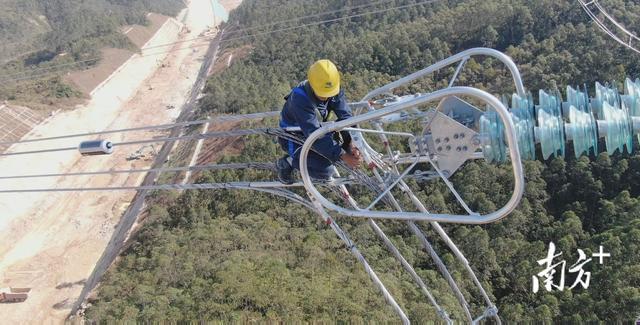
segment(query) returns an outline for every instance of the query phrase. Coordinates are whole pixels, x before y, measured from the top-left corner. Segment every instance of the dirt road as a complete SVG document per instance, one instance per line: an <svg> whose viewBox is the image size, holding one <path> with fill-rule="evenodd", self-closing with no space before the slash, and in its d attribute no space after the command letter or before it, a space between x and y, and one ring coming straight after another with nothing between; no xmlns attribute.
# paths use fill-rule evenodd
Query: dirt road
<svg viewBox="0 0 640 325"><path fill-rule="evenodd" d="M142 190L137 192L131 204L126 211L117 226L106 248L97 263L93 271L85 283L80 295L76 300L71 309L71 314L74 315L82 305L84 301L90 293L96 286L105 272L113 262L121 250L128 235L143 207L147 194L151 191ZM198 96L204 86L208 72L212 63L215 59L219 46L219 40L222 35L219 35L210 45L198 74L195 82L186 102L182 107L180 115L175 122L182 122L191 120L195 112ZM152 166L153 169L161 168L174 147L175 141L163 143L156 157ZM147 174L141 184L143 186L154 185L159 173L152 172ZM180 136L183 128L179 127L175 127L170 132L169 137L175 137Z"/></svg>
<svg viewBox="0 0 640 325"><path fill-rule="evenodd" d="M112 235L115 226L130 204L135 192L102 192L98 193L64 193L0 195L0 236L3 244L0 248L0 287L15 286L33 288L28 301L18 304L0 304L0 314L4 323L22 323L63 322ZM189 48L162 55L141 56L116 75L96 93L90 103L83 107L57 115L35 129L29 137L37 137L166 123L175 120L180 112L176 109L166 109L167 106L182 107L194 84L206 53L208 40L192 40L178 44L176 48ZM105 170L149 167L152 161L127 161L126 157L138 147L119 148L112 156L83 158L75 152L48 153L35 156L0 157L0 170L3 175ZM123 174L114 176L80 177L0 181L0 188L32 188L113 186L141 184L145 174ZM212 24L213 14L210 0L192 0L183 21L192 32L178 36L184 40L191 39ZM13 152L76 145L79 138L42 143L22 144L9 149ZM164 135L159 133L137 132L109 137L111 141L123 141Z"/></svg>

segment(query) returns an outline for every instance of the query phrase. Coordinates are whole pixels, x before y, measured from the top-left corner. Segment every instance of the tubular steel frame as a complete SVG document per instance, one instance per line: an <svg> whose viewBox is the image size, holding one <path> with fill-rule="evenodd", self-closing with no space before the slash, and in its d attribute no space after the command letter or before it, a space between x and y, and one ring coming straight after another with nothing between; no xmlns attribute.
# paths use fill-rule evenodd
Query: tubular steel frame
<svg viewBox="0 0 640 325"><path fill-rule="evenodd" d="M496 306L492 302L465 257L437 221L474 224L495 222L506 216L516 208L520 201L524 191L524 175L514 126L507 108L496 97L478 89L467 87L453 87L466 62L473 56L488 56L500 60L511 72L517 93L524 97L526 93L519 70L511 58L495 50L484 48L477 48L465 51L371 92L364 97L362 101L369 101L378 95L389 94L393 90L455 63L459 63L447 88L387 106L376 111L368 104L369 112L344 121L325 124L309 136L301 149L300 166L303 183L312 202L319 210L331 210L347 216L367 218L372 228L421 288L424 284L419 277L414 276L415 272L375 223L374 219L386 219L405 220L413 234L419 238L425 249L433 259L459 302L468 321L474 324L487 317L494 317L498 324L501 323ZM384 144L388 144L387 135L405 136L412 138L414 134L384 131L381 124L375 122L386 116L408 110L415 110L419 106L451 96L465 96L477 99L489 105L497 111L505 126L506 138L514 174L514 189L510 200L500 209L487 215L473 213L442 172L429 154L406 158L412 165L401 174L394 164L391 169L398 178L384 189L367 209L360 209L343 185L341 189L350 202L352 209L343 208L327 200L317 189L311 180L307 168L307 156L315 141L330 132L346 130L356 133L358 146L364 153L365 162L370 166L374 166L374 174L381 185L385 183L377 170L384 167L371 157L383 157L368 144L361 133L374 133L379 135ZM431 214L402 179L420 160L429 162L469 214L465 215ZM483 314L476 318L472 318L467 302L450 273L425 236L414 221L429 221L436 231L463 264L486 303L487 308ZM400 186L420 211L420 213L403 211L389 190L396 185ZM388 197L397 211L391 212L369 210L383 197ZM452 322L445 311L427 294L440 316L447 322ZM376 131L350 127L371 121L376 127ZM393 160L391 148L386 146L389 159Z"/></svg>
<svg viewBox="0 0 640 325"><path fill-rule="evenodd" d="M309 136L302 147L300 157L300 169L303 182L312 200L316 200L325 208L347 216L379 219L414 220L474 224L481 224L494 222L505 217L517 207L524 191L524 176L513 122L507 109L502 102L492 95L479 89L467 87L449 87L405 101L374 111L359 115L347 120L325 124ZM505 131L508 148L514 175L514 188L511 198L502 208L492 213L485 215L474 213L467 208L455 190L453 192L469 214L465 215L438 214L409 212L396 212L376 211L357 209L346 209L331 202L322 195L313 184L307 169L307 157L315 141L328 133L346 129L353 125L378 120L385 116L410 109L451 96L467 96L480 100L495 109L505 125ZM517 93L523 97L526 93L519 70L511 58L496 50L485 48L475 48L460 53L426 68L375 90L364 96L363 101L370 100L376 96L383 94L388 94L394 89L407 84L453 64L458 63L456 71L449 84L453 85L464 65L473 56L488 56L499 60L508 68L511 73ZM365 151L372 154L379 154L371 148L360 134ZM438 171L437 166L432 162L430 157L421 157L432 163L433 167ZM450 183L443 177L449 188L453 189ZM376 132L384 132L382 129Z"/></svg>

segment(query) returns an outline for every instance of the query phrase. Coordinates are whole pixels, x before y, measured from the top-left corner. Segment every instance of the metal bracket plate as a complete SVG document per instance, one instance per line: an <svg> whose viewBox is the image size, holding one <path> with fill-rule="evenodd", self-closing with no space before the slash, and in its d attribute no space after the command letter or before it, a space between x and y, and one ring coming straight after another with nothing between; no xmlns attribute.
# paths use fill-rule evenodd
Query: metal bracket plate
<svg viewBox="0 0 640 325"><path fill-rule="evenodd" d="M416 138L414 143L410 143L411 151L423 154L428 154L433 157L438 166L447 177L453 174L456 170L462 166L464 162L472 158L474 154L480 147L481 142L478 133L440 112L437 112L422 137Z"/></svg>
<svg viewBox="0 0 640 325"><path fill-rule="evenodd" d="M455 96L451 96L441 100L438 106L438 111L442 112L443 114L452 118L458 121L462 124L470 128L478 129L477 123L484 112L481 110L463 100Z"/></svg>

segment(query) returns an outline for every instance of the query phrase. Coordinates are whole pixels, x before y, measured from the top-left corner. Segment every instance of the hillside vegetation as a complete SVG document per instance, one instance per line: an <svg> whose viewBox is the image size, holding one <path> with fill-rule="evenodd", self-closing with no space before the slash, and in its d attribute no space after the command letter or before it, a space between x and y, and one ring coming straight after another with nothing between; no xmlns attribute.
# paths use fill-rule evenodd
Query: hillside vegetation
<svg viewBox="0 0 640 325"><path fill-rule="evenodd" d="M128 48L134 49L132 45L121 32L122 25L147 24L145 16L149 11L174 16L184 5L181 0L1 0L2 10L0 16L0 100L18 100L24 102L53 102L60 99L80 96L80 93L63 83L59 76L70 70L80 69L95 65L99 62L100 50L105 47Z"/></svg>
<svg viewBox="0 0 640 325"><path fill-rule="evenodd" d="M254 192L193 191L180 194L158 191L152 201L149 218L130 247L107 274L86 316L91 320L124 319L142 321L175 320L266 320L295 321L328 320L395 322L399 321L372 285L360 264L350 255L332 231L314 214L290 202ZM246 113L280 108L290 87L303 80L308 65L320 57L335 60L343 72L347 97L356 101L367 91L471 47L488 46L508 53L520 67L529 90L612 80L622 81L626 75L640 76L639 56L616 44L596 28L575 1L539 0L446 1L278 33L235 41L228 47L251 45L251 54L209 80L201 108L204 113ZM640 310L640 155L601 156L525 162L527 189L519 208L501 222L483 226L445 225L447 231L465 254L498 307L502 318L510 322L631 322ZM412 320L419 324L439 321L436 312L364 221L338 218ZM578 258L578 248L590 255L601 245L613 256L602 265L593 262L584 268L592 273L590 288L532 293L531 277L543 269L535 262L546 255L549 242L553 241L571 266ZM510 169L473 161L452 177L473 211L487 213L510 196ZM363 3L354 1L246 0L232 13L229 24L243 28ZM446 283L404 224L396 222L380 223L454 319L465 319ZM500 95L513 92L509 74L490 60L470 61L460 81ZM481 299L453 255L426 224L421 225L453 271L476 315L482 314ZM248 137L241 154L222 161L273 161L282 152L269 138ZM421 194L429 210L456 212L455 200L440 182L425 184ZM253 171L237 172L203 173L200 182L275 178L274 174ZM446 85L446 76L451 70L419 82L401 92L433 90ZM609 1L619 15L639 16L640 8L633 1ZM390 2L399 5L416 2L412 0ZM339 14L321 17L329 20Z"/></svg>

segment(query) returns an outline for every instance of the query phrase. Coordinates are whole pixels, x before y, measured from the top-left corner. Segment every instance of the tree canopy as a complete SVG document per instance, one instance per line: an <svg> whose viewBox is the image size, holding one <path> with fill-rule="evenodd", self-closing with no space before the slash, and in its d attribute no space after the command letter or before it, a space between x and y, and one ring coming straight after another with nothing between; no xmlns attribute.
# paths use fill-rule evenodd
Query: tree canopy
<svg viewBox="0 0 640 325"><path fill-rule="evenodd" d="M107 47L135 49L120 29L125 25L138 24L147 25L146 13L153 12L173 16L184 7L184 3L180 0L3 0L0 15L0 81L0 100L16 100L32 106L41 103L52 103L63 102L67 98L77 98L83 95L64 82L61 77L65 72L82 69L96 65L101 58L101 50Z"/></svg>
<svg viewBox="0 0 640 325"><path fill-rule="evenodd" d="M287 201L251 192L195 191L179 194L157 193L152 202L148 220L118 263L108 273L86 315L89 320L127 319L141 321L172 320L203 320L243 321L266 320L295 321L327 320L364 321L398 321L371 284L363 269L317 216ZM315 59L328 58L337 63L343 74L346 93L351 100L358 100L368 91L473 46L493 47L510 55L522 71L526 87L533 90L612 80L622 81L624 76L640 76L639 58L601 33L575 1L478 0L452 1L417 6L271 34L237 39L226 45L228 49L251 47L251 53L208 80L200 110L204 113L246 113L278 109L290 88L305 78L305 70ZM482 226L446 225L446 229L464 253L499 308L501 317L510 322L628 322L636 318L640 307L640 155L621 155L525 162L527 191L518 209L502 221ZM438 322L438 315L404 271L364 222L340 217L339 221L350 234L414 323ZM311 22L314 18L263 28L256 26L361 4L354 1L246 0L231 14L228 28L256 27L249 34ZM532 293L531 277L543 269L535 262L543 258L552 240L570 265L578 259L578 248L590 256L601 245L612 255L602 266L593 262L584 268L592 273L590 288ZM510 169L481 162L471 162L452 177L472 209L481 212L492 211L510 195ZM403 223L382 221L381 226L423 278L438 300L457 321L465 319L455 299L432 261ZM509 74L489 59L469 62L459 82L502 95L514 91ZM221 162L274 160L282 152L271 140L253 136L244 140L241 154L225 156ZM480 297L445 244L435 240L434 244L472 304L474 315L482 312ZM443 183L427 183L420 194L430 208L453 209L455 198L448 194ZM252 171L203 173L200 182L274 178L271 173ZM640 13L640 7L632 1L617 0L608 4L631 25ZM399 91L430 91L446 85L446 75L438 74ZM366 9L416 3L412 0L400 0ZM426 224L421 226L430 238L438 237ZM316 19L336 19L345 13L333 13Z"/></svg>

